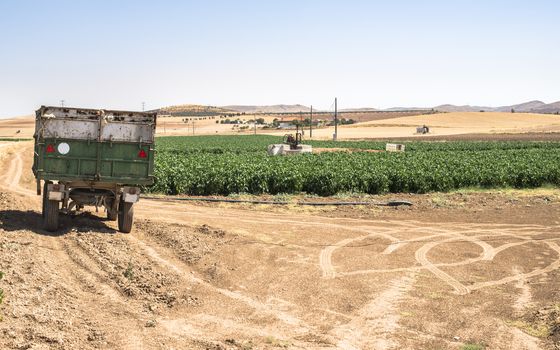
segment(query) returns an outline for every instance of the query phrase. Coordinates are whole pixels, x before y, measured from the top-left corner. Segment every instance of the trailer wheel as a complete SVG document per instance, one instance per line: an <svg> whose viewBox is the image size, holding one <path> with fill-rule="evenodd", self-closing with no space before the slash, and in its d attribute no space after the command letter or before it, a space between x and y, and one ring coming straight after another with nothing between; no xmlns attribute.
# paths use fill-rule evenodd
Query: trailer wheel
<svg viewBox="0 0 560 350"><path fill-rule="evenodd" d="M44 183L42 195L42 216L44 219L46 212L46 207L48 199L47 197L48 185L52 183L51 181L45 181Z"/></svg>
<svg viewBox="0 0 560 350"><path fill-rule="evenodd" d="M44 208L45 214L43 219L45 229L50 232L54 232L58 229L59 215L59 201L51 200L44 200Z"/></svg>
<svg viewBox="0 0 560 350"><path fill-rule="evenodd" d="M133 207L133 203L121 201L119 204L118 215L118 223L119 231L125 233L130 233L132 228L133 222L133 216L134 212Z"/></svg>

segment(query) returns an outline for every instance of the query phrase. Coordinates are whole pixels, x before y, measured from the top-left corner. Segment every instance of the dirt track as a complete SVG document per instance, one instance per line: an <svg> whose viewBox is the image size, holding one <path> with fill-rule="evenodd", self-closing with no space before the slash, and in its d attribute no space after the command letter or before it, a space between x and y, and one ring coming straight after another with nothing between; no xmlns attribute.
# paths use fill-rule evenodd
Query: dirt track
<svg viewBox="0 0 560 350"><path fill-rule="evenodd" d="M343 349L460 348L465 343L484 344L490 349L553 349L560 345L560 193L558 189L521 195L507 194L426 195L413 197L417 205L411 209L374 208L314 209L143 201L138 204L135 230L129 235L115 233L115 223L99 219L95 213L63 218L60 233L51 235L41 229L40 200L34 193L29 144L0 148L0 270L6 274L0 284L7 294L0 310L0 348L244 349L282 348Z"/></svg>

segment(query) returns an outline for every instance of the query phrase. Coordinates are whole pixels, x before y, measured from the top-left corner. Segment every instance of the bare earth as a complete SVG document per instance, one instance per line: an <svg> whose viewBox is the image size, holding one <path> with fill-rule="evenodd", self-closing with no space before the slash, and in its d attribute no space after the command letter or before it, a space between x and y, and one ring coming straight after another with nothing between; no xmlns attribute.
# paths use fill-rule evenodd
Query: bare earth
<svg viewBox="0 0 560 350"><path fill-rule="evenodd" d="M557 349L560 343L560 193L558 189L418 195L380 196L379 201L394 196L415 202L414 207L320 207L228 205L143 200L137 205L135 229L128 235L115 232L115 223L101 219L104 213L64 217L59 234L49 234L41 229L40 199L34 192L30 143L0 147L0 269L5 275L0 284L6 295L0 310L0 349L377 349L460 349L465 344L485 345L489 349Z"/></svg>

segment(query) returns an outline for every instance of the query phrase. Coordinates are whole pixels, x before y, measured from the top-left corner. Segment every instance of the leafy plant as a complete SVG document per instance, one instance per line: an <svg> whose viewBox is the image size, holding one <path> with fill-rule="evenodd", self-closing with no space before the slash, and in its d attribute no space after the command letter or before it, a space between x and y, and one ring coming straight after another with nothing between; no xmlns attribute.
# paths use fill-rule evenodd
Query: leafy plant
<svg viewBox="0 0 560 350"><path fill-rule="evenodd" d="M485 346L483 345L471 343L466 343L468 344L464 344L461 348L461 350L484 350L485 348Z"/></svg>
<svg viewBox="0 0 560 350"><path fill-rule="evenodd" d="M452 142L406 142L406 153L370 152L331 152L301 155L293 157L271 157L266 154L266 145L281 142L281 137L265 135L238 136L165 137L157 139L158 154L156 158L155 183L148 191L170 194L213 195L227 195L236 193L269 194L290 194L303 192L325 196L348 192L376 194L385 192L400 193L404 192L421 193L436 191L441 192L470 187L493 188L511 187L518 188L531 188L550 184L560 186L560 142L493 141L475 142L464 141ZM382 150L386 142L370 141L311 141L312 146L350 148L354 150Z"/></svg>
<svg viewBox="0 0 560 350"><path fill-rule="evenodd" d="M123 276L128 279L131 280L134 278L133 264L130 262L129 262L127 267L123 273Z"/></svg>
<svg viewBox="0 0 560 350"><path fill-rule="evenodd" d="M3 302L4 298L4 292L2 288L0 288L0 306ZM0 280L2 280L4 276L4 274L1 270L0 272ZM0 320L1 322L3 318L1 314L0 315Z"/></svg>

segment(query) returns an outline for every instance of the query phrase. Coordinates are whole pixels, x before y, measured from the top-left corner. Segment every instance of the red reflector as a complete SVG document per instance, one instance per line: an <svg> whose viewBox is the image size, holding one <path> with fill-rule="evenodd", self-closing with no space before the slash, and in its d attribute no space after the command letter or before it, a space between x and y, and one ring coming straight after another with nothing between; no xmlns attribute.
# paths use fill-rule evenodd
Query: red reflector
<svg viewBox="0 0 560 350"><path fill-rule="evenodd" d="M146 158L147 156L146 152L142 149L141 149L138 154L138 157L142 158Z"/></svg>
<svg viewBox="0 0 560 350"><path fill-rule="evenodd" d="M46 149L46 152L49 153L54 153L55 151L54 146L49 144Z"/></svg>

